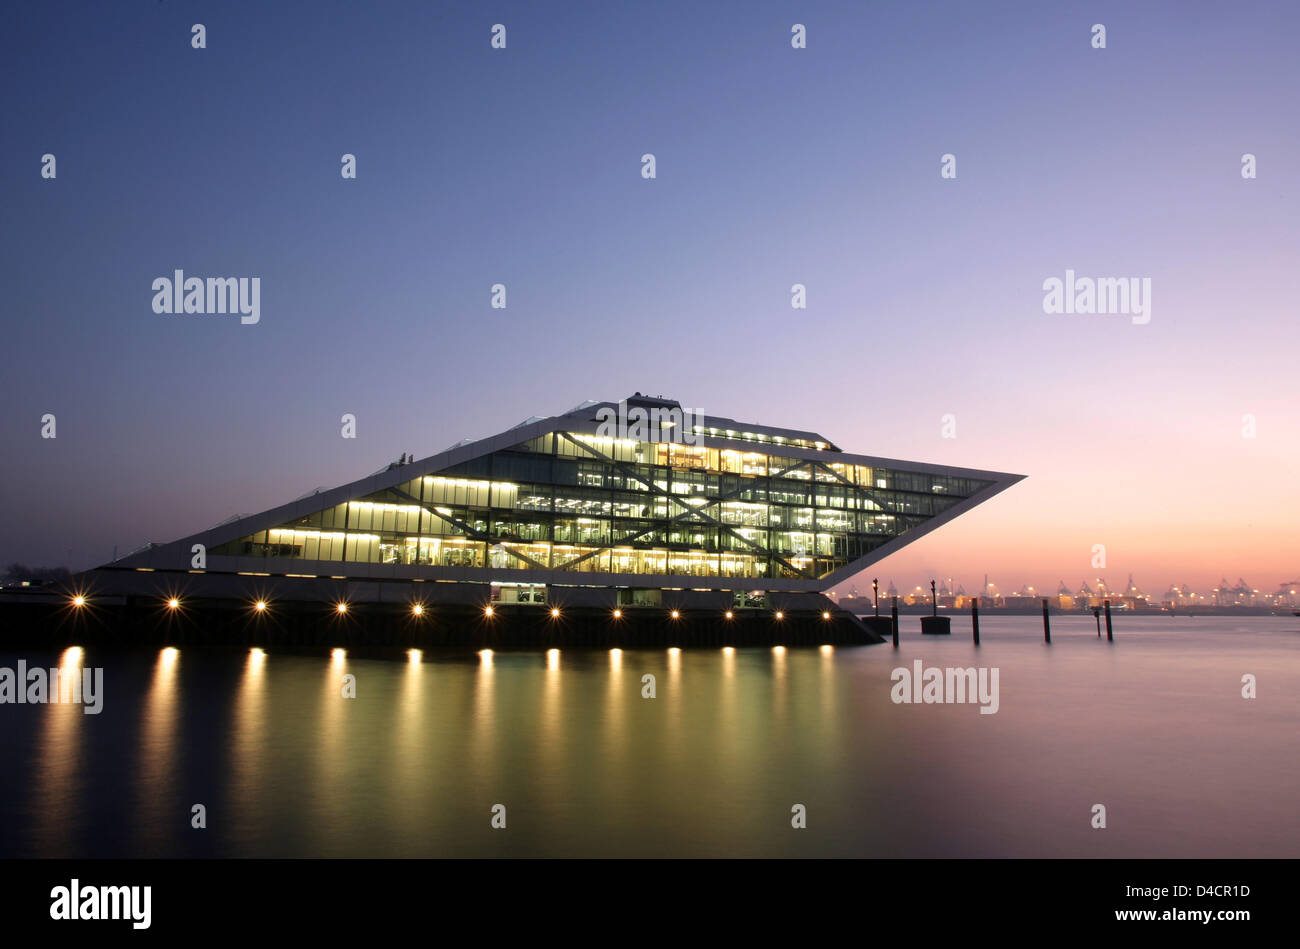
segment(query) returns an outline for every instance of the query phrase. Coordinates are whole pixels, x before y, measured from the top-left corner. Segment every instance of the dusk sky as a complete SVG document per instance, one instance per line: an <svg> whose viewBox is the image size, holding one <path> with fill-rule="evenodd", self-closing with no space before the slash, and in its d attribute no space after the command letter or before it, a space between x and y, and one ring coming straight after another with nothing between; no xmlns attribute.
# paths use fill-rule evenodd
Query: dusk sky
<svg viewBox="0 0 1300 949"><path fill-rule="evenodd" d="M162 542L368 474L407 451L418 457L585 401L649 392L740 420L819 431L853 453L1021 473L1029 478L839 588L949 576L973 590L987 572L1003 589L1133 575L1148 594L1240 576L1266 592L1300 575L1298 480L1300 144L1294 62L1300 5L1281 3L379 3L63 3L9 6L0 25L4 315L0 561L89 568L150 540ZM180 269L192 276L260 276L262 319L154 314L152 280ZM1151 278L1151 317L1044 313L1044 280L1079 276ZM807 286L807 310L791 309L792 284ZM342 414L356 415L358 438L340 438ZM807 49L790 47L793 23L807 25ZM192 24L207 26L207 49L191 49ZM356 155L357 179L340 177L342 154ZM507 49L490 48L494 23L507 26ZM508 307L489 306L494 283L507 285ZM1090 566L1094 543L1107 546L1107 569ZM956 179L940 178L943 154L956 155ZM642 154L656 155L656 179L642 179ZM1092 24L1106 25L1106 49L1092 48ZM1258 178L1242 178L1244 153L1256 155ZM44 414L57 417L57 438L40 437ZM44 154L56 155L57 178L41 177ZM944 415L955 415L957 438L941 437Z"/></svg>

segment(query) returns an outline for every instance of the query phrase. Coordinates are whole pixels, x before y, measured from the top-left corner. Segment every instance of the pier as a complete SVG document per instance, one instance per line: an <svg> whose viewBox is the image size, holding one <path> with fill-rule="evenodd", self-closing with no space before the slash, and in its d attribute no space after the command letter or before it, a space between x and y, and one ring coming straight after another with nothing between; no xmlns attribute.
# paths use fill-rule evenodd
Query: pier
<svg viewBox="0 0 1300 949"><path fill-rule="evenodd" d="M366 600L354 591L320 599L294 599L254 593L238 598L155 595L89 595L76 602L78 595L12 597L0 604L0 635L5 643L38 646L90 645L131 647L142 645L348 646L353 645L420 647L453 646L500 649L562 646L635 647L870 645L885 641L868 624L822 597L775 597L766 608L741 608L672 602L654 606L581 603L557 594L549 603L453 602Z"/></svg>

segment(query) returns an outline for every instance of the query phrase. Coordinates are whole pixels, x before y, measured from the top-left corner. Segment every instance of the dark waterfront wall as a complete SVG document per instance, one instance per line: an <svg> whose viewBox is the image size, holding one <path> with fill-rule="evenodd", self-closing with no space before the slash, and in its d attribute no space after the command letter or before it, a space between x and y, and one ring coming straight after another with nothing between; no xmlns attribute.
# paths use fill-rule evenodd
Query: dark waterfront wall
<svg viewBox="0 0 1300 949"><path fill-rule="evenodd" d="M243 601L188 600L176 610L153 598L121 597L113 601L91 600L78 609L63 601L40 603L0 603L0 642L10 645L41 646L89 645L104 646L167 645L343 646L360 645L421 647L456 646L499 649L568 646L621 647L808 645L872 644L883 641L860 620L826 602L825 610L788 611L735 609L730 620L722 610L679 610L675 619L668 607L625 607L618 618L607 608L571 607L552 617L550 605L496 604L490 617L478 605L446 604L427 607L420 617L393 604L354 604L342 615L332 605L306 601L274 601L260 614Z"/></svg>
<svg viewBox="0 0 1300 949"><path fill-rule="evenodd" d="M0 642L54 645L147 644L470 646L481 648L529 648L557 645L630 646L874 644L883 641L867 624L820 593L770 593L763 608L737 608L732 592L711 590L651 590L656 605L621 605L619 588L547 587L543 604L493 601L493 589L488 583L448 583L186 572L96 569L77 576L66 586L0 596ZM86 599L80 607L72 601L78 594ZM262 612L253 607L259 600L267 605Z"/></svg>

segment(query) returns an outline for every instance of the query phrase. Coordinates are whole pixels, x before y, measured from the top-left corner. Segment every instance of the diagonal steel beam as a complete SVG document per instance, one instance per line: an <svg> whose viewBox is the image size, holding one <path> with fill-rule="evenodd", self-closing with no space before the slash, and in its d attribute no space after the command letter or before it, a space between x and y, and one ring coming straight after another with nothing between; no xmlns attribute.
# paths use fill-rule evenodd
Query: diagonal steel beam
<svg viewBox="0 0 1300 949"><path fill-rule="evenodd" d="M421 500L396 487L390 487L386 491L412 502L424 512L432 515L464 531L467 535L491 545L499 545L512 556L539 569L547 570L551 568L525 555L506 546L507 542L500 537L493 538L488 532L480 531L452 516L443 514L435 509L427 507Z"/></svg>
<svg viewBox="0 0 1300 949"><path fill-rule="evenodd" d="M625 463L618 461L573 437L570 432L556 432L562 437L599 460L611 465L646 486L650 493L667 498L687 509L684 514L698 513L710 523L734 537L754 551L765 554L795 572L797 576L807 579L817 579L806 571L796 566L770 549L749 540L729 526L703 513L702 509L720 502L721 498L712 503L707 503L699 508L690 508L679 498L642 477ZM777 477L804 466L806 461L783 470ZM733 495L745 490L744 486L731 494ZM594 551L586 556L591 556L600 551Z"/></svg>
<svg viewBox="0 0 1300 949"><path fill-rule="evenodd" d="M876 505L875 510L891 512L891 508L885 507L874 495L874 489L865 489L859 485L855 485L823 462L812 462L816 466L821 468L862 497Z"/></svg>

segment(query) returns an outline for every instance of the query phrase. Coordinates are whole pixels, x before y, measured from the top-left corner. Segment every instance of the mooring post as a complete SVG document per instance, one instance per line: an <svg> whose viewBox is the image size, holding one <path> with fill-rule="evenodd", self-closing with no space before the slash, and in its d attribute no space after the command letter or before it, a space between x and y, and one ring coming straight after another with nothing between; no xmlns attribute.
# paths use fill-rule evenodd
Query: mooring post
<svg viewBox="0 0 1300 949"><path fill-rule="evenodd" d="M873 590L873 600L874 614L877 618L879 615L878 592L878 579L874 577L872 582Z"/></svg>
<svg viewBox="0 0 1300 949"><path fill-rule="evenodd" d="M1111 613L1111 606L1109 600L1104 600L1104 607L1106 623L1107 637L1107 642L1113 642L1113 633Z"/></svg>
<svg viewBox="0 0 1300 949"><path fill-rule="evenodd" d="M978 598L972 599L972 621L973 639L974 645L980 645L979 617Z"/></svg>
<svg viewBox="0 0 1300 949"><path fill-rule="evenodd" d="M1101 613L1100 608L1094 606L1093 611L1097 629L1097 635L1099 639L1101 635L1100 615Z"/></svg>
<svg viewBox="0 0 1300 949"><path fill-rule="evenodd" d="M1050 644L1051 640L1049 614L1049 602L1047 598L1042 598L1042 610L1044 634L1044 642Z"/></svg>
<svg viewBox="0 0 1300 949"><path fill-rule="evenodd" d="M898 611L897 598L895 595L891 600L892 639L894 647L898 647L899 643L899 632Z"/></svg>

